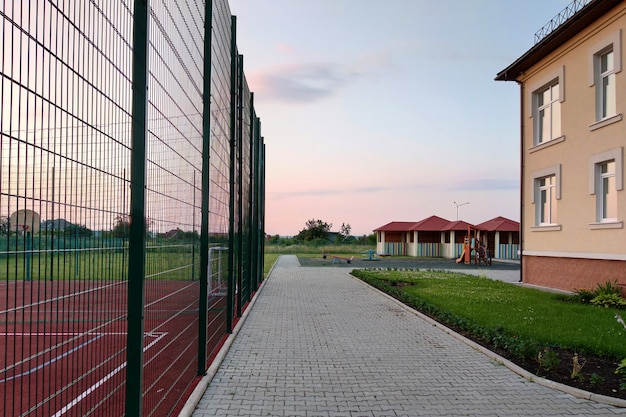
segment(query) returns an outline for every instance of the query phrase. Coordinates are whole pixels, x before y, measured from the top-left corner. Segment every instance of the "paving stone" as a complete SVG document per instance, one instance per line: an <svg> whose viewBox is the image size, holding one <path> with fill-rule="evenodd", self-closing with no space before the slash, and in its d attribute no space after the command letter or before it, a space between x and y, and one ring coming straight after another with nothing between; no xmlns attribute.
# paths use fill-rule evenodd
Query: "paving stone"
<svg viewBox="0 0 626 417"><path fill-rule="evenodd" d="M223 362L197 406L194 417L227 415L252 416L359 417L410 416L599 416L626 415L624 409L575 398L568 394L527 381L504 366L499 366L485 355L408 311L394 301L349 276L344 268L301 268L295 256L281 256L264 285Z"/></svg>

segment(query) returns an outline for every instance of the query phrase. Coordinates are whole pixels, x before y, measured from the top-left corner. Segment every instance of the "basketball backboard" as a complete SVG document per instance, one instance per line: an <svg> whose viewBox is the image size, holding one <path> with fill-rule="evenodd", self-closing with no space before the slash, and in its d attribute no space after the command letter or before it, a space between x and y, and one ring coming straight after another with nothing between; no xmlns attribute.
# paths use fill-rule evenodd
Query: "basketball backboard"
<svg viewBox="0 0 626 417"><path fill-rule="evenodd" d="M40 229L40 215L36 212L32 210L26 209L21 209L11 214L9 221L10 223L10 230L14 232L23 232L38 233Z"/></svg>

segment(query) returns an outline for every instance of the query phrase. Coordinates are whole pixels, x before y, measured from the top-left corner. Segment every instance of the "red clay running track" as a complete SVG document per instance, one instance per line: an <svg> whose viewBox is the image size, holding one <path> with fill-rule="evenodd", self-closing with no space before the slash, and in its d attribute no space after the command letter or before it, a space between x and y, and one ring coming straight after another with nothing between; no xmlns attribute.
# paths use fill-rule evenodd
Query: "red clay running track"
<svg viewBox="0 0 626 417"><path fill-rule="evenodd" d="M127 282L60 281L0 282L0 342L4 348L0 355L0 412L5 416L82 416L86 415L119 416L124 415L126 368ZM195 281L146 281L144 319L145 317L143 384L143 413L159 416L168 415L184 401L184 395L197 376L198 310L199 283ZM211 339L217 344L225 332L224 297L212 297L209 313Z"/></svg>

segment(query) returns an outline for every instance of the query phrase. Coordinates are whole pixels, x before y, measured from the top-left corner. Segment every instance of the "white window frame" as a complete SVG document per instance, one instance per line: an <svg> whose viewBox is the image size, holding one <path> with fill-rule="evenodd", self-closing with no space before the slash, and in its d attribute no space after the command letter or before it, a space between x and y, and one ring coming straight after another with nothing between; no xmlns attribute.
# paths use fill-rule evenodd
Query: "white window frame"
<svg viewBox="0 0 626 417"><path fill-rule="evenodd" d="M589 51L590 55L590 78L589 82L590 86L595 88L595 122L590 127L590 131L621 120L623 116L618 112L617 105L618 101L616 95L619 91L616 84L617 77L615 75L622 71L621 34L621 29L613 33L594 45ZM606 94L603 81L612 76L612 107L609 114L605 106L606 100ZM605 72L601 72L601 61L602 57L611 52L613 53L613 67Z"/></svg>
<svg viewBox="0 0 626 417"><path fill-rule="evenodd" d="M608 211L613 207L609 207L607 195L608 196L612 193L617 193L614 182L615 180L615 160L610 160L597 164L598 171L597 176L598 185L597 186L597 217L599 222L617 222L617 208L615 205L614 210L615 216L609 216ZM607 184L604 180L612 180L613 184ZM609 170L609 164L612 164L612 170ZM611 185L613 189L611 190Z"/></svg>
<svg viewBox="0 0 626 417"><path fill-rule="evenodd" d="M530 85L531 96L529 101L531 108L527 110L533 120L533 142L531 151L537 150L544 147L564 140L565 138L562 132L561 117L561 105L565 100L565 67L561 66ZM551 121L550 134L550 138L544 138L540 141L541 128L539 115L540 109L549 109ZM558 85L558 93L551 97L550 102L540 107L539 102L540 96L544 91ZM557 135L553 135L552 124L555 114L558 118L561 126Z"/></svg>
<svg viewBox="0 0 626 417"><path fill-rule="evenodd" d="M550 187L552 192L554 193L554 199L555 203L561 199L561 165L559 164L536 171L531 174L533 191L531 192L532 199L531 203L535 205L535 226L530 228L533 231L557 231L561 230L561 225L557 223L559 217L552 219L551 217L550 222L541 222L542 207L541 194L543 187L540 186L540 181L545 178L550 177L554 177L554 184Z"/></svg>
<svg viewBox="0 0 626 417"><path fill-rule="evenodd" d="M602 165L608 162L615 162L615 168L612 174L615 179L615 193L624 190L623 147L618 147L604 152L592 155L589 160L589 193L595 196L595 222L590 224L591 229L623 228L623 222L616 218L604 218L603 214L604 210L603 201L604 197L603 182L603 178L607 176L602 173Z"/></svg>
<svg viewBox="0 0 626 417"><path fill-rule="evenodd" d="M556 178L553 174L548 176L537 179L538 184L537 185L537 211L536 226L551 226L556 224L556 214L552 215L556 208ZM547 182L544 184L541 182Z"/></svg>
<svg viewBox="0 0 626 417"><path fill-rule="evenodd" d="M534 103L533 106L534 127L533 145L539 145L561 137L561 117L560 100L559 95L554 93L555 87L560 91L560 86L558 79L536 91L533 96ZM543 110L544 117L548 119L548 132L546 137L543 137L543 127L540 115ZM541 97L548 91L548 99L546 103L540 104ZM556 122L559 125L558 132L554 132Z"/></svg>
<svg viewBox="0 0 626 417"><path fill-rule="evenodd" d="M612 46L595 55L596 99L596 121L600 121L617 115L616 106L616 95L615 53ZM605 57L611 55L612 59L607 64L607 68L603 70L602 65Z"/></svg>

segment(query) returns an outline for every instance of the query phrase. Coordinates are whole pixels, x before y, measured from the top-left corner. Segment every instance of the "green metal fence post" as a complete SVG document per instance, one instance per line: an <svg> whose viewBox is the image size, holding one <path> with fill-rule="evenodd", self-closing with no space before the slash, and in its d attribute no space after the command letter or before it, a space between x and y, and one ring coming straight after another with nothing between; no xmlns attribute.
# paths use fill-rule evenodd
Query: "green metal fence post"
<svg viewBox="0 0 626 417"><path fill-rule="evenodd" d="M254 215L254 223L255 231L254 235L255 239L255 274L256 286L258 287L263 278L263 271L261 267L261 258L263 254L261 249L263 237L261 235L260 222L261 218L260 191L260 127L261 125L259 117L255 117L254 124L254 173L255 173L253 185L254 189L254 200L255 204Z"/></svg>
<svg viewBox="0 0 626 417"><path fill-rule="evenodd" d="M235 190L236 158L235 160L236 137L236 70L237 66L236 39L236 17L231 15L231 55L230 116L230 175L229 222L229 240L228 263L227 307L227 312L226 325L228 333L232 333L233 328L235 285L235 218L235 205L236 201Z"/></svg>
<svg viewBox="0 0 626 417"><path fill-rule="evenodd" d="M256 256L257 252L256 237L256 218L254 210L256 203L254 182L256 177L255 172L255 139L256 130L254 106L254 94L250 93L250 132L248 140L249 144L249 176L248 181L249 185L248 192L248 198L249 202L248 209L248 222L249 226L248 239L248 260L249 267L250 299L252 294L257 289L256 268Z"/></svg>
<svg viewBox="0 0 626 417"><path fill-rule="evenodd" d="M203 131L201 197L201 230L200 253L200 278L199 311L198 358L198 365L197 374L202 375L206 374L207 358L207 345L208 305L208 285L209 241L209 196L210 180L209 176L210 168L210 131L211 73L212 15L213 0L207 0L205 5L204 50L204 65L203 72L204 76L203 93Z"/></svg>
<svg viewBox="0 0 626 417"><path fill-rule="evenodd" d="M125 415L131 417L138 417L142 415L143 365L144 323L143 316L145 300L144 290L145 282L145 240L146 228L145 217L146 155L148 63L149 0L134 0L133 32L133 67L132 82L133 88L132 107L131 170L131 221L129 233L128 298L127 373Z"/></svg>
<svg viewBox="0 0 626 417"><path fill-rule="evenodd" d="M247 301L245 295L246 287L243 275L243 238L244 232L243 228L244 224L243 219L243 106L243 96L244 92L243 85L243 55L237 54L237 70L236 74L237 86L237 131L236 135L237 151L237 188L236 192L237 198L237 273L237 309L236 313L237 317L242 317L242 304Z"/></svg>
<svg viewBox="0 0 626 417"><path fill-rule="evenodd" d="M260 198L259 202L260 214L260 221L261 253L260 257L261 261L260 269L262 274L264 270L264 259L265 237L265 163L266 163L265 159L266 151L263 137L260 135L260 150L261 148L260 157Z"/></svg>

